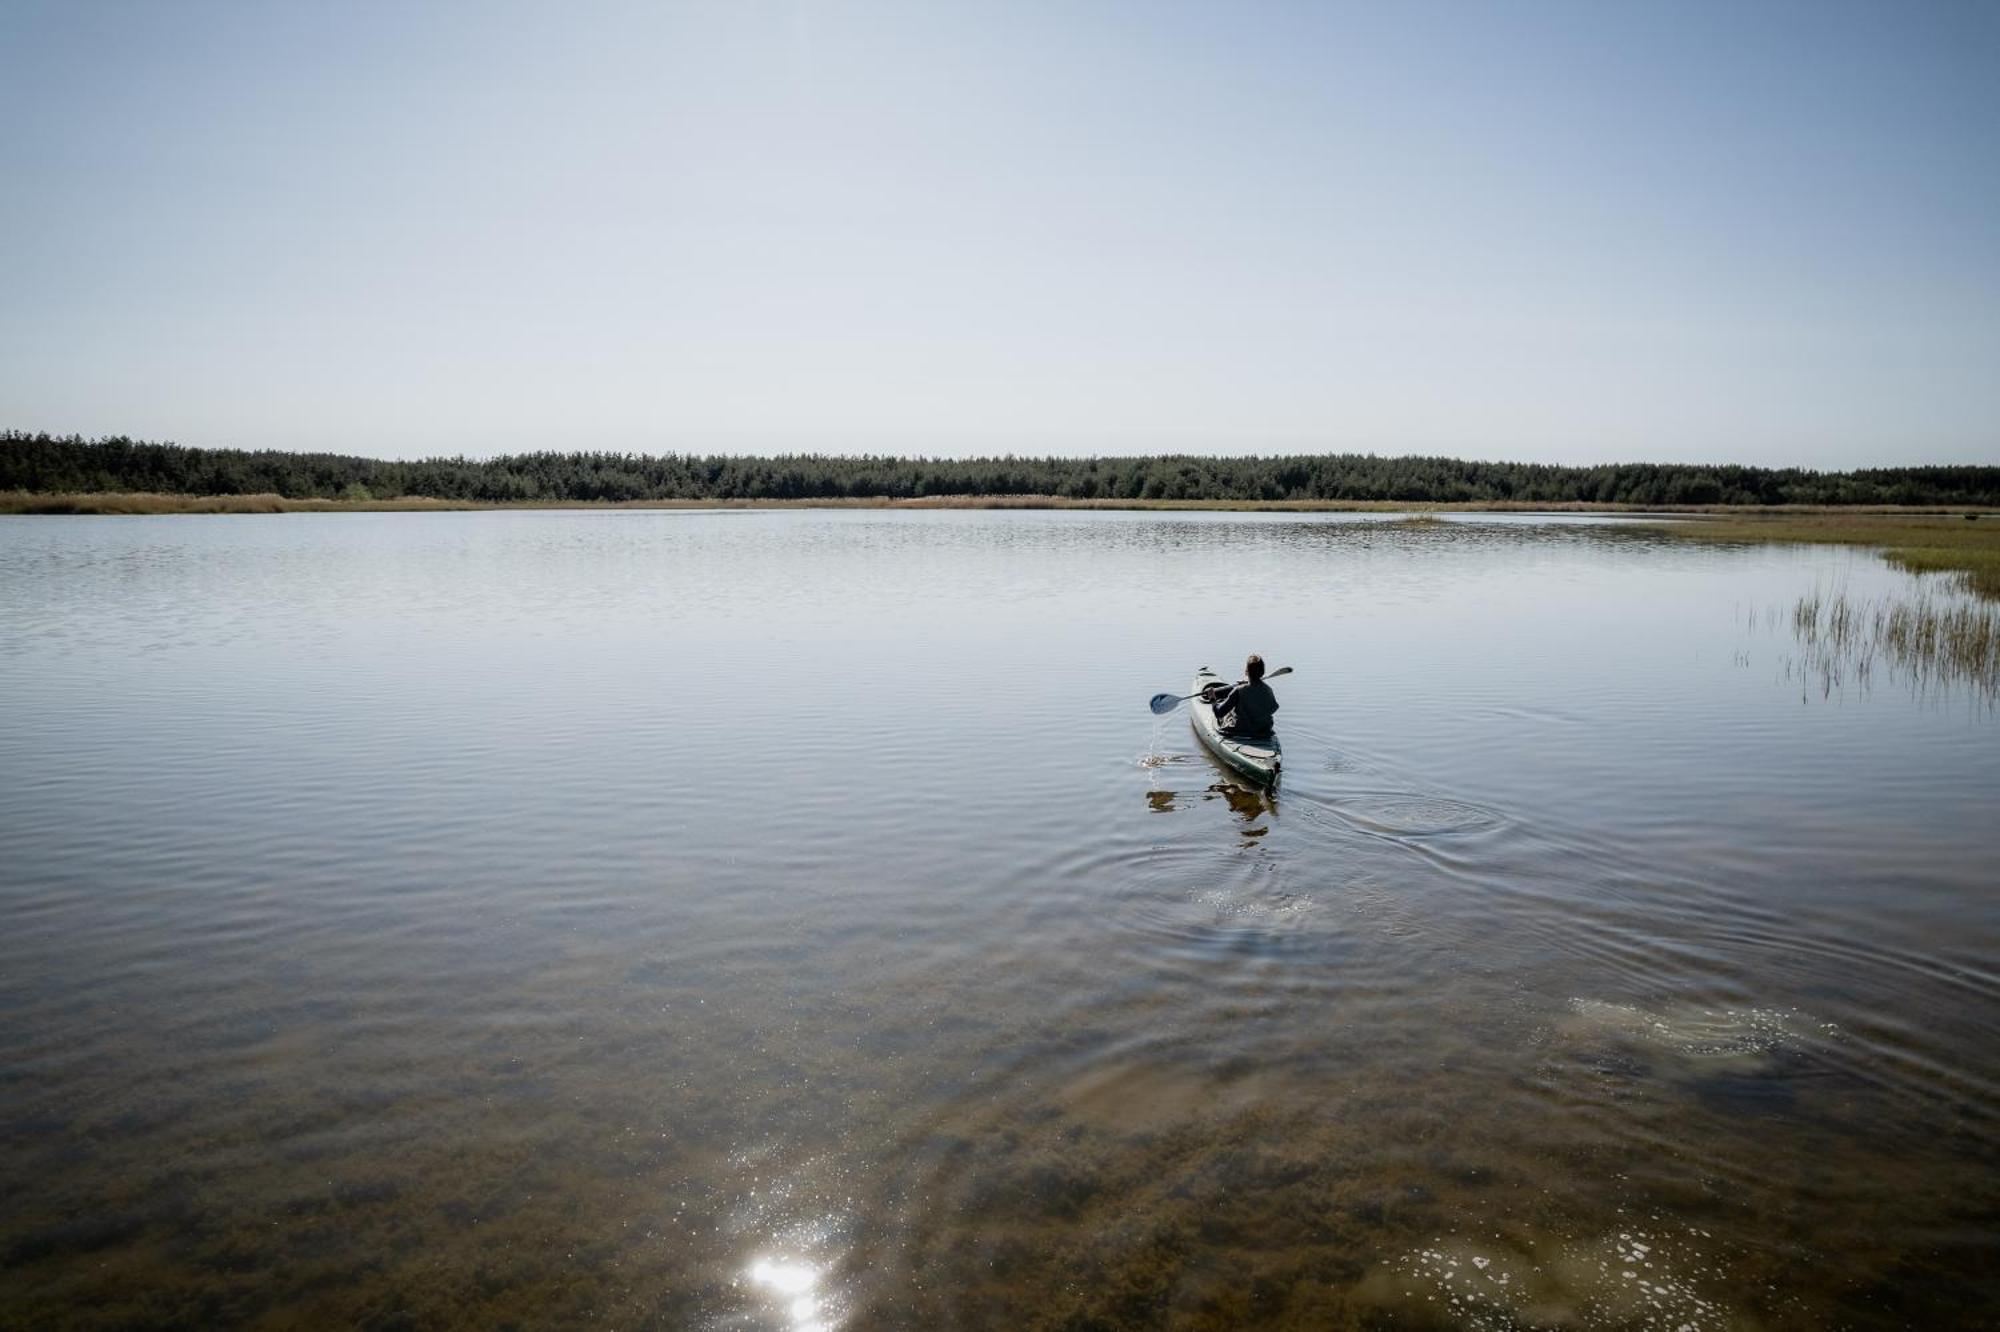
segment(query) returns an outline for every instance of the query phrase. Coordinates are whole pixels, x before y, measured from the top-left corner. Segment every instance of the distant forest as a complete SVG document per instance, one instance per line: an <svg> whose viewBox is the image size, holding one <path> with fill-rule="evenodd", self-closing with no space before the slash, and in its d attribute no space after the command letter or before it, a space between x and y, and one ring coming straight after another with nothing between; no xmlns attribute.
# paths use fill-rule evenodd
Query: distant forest
<svg viewBox="0 0 2000 1332"><path fill-rule="evenodd" d="M1643 505L2000 505L2000 466L1937 466L1832 472L1728 466L1626 464L1580 467L1349 454L1260 457L1157 456L945 459L810 455L759 457L538 452L478 460L455 458L391 461L341 455L197 448L114 437L93 440L9 431L0 434L0 489L50 493L151 492L178 495L274 494L288 498L365 500L413 497L482 502L908 498L977 495L1113 500L1489 502L1598 502Z"/></svg>

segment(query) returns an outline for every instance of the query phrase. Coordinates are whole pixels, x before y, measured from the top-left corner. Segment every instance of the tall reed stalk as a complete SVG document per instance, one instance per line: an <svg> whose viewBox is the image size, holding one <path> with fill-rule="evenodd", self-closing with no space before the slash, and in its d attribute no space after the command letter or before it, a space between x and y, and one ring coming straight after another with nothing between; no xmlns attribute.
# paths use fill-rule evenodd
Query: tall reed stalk
<svg viewBox="0 0 2000 1332"><path fill-rule="evenodd" d="M1908 683L1918 694L1931 695L1963 687L1989 705L2000 700L2000 606L1961 595L1937 594L1927 587L1913 594L1865 601L1815 588L1792 608L1792 626L1803 653L1796 666L1802 678L1828 694L1850 682L1866 686L1878 659L1886 663L1892 676Z"/></svg>

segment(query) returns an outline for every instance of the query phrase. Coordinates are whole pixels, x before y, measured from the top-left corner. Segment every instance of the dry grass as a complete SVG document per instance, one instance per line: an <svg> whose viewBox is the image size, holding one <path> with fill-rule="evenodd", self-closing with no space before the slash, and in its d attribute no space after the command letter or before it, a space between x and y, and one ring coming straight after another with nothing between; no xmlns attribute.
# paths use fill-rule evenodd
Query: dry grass
<svg viewBox="0 0 2000 1332"><path fill-rule="evenodd" d="M1774 542L1800 544L1848 544L1879 548L1890 562L1917 573L1942 572L1960 575L1966 587L1984 596L2000 598L2000 515L1987 514L1969 522L1964 512L1830 511L1791 511L1771 516L1748 515L1661 524L1661 530L1692 539L1731 542Z"/></svg>

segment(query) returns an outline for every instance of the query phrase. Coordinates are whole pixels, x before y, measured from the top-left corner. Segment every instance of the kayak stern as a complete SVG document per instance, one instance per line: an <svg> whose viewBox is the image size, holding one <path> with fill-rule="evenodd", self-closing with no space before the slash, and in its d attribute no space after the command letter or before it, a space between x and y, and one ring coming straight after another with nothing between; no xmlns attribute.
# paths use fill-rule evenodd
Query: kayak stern
<svg viewBox="0 0 2000 1332"><path fill-rule="evenodd" d="M1190 699L1192 725L1197 737L1208 751L1234 772L1252 781L1266 785L1274 784L1280 775L1282 764L1282 752L1277 736L1261 739L1224 736L1212 708L1199 696ZM1226 685L1230 683L1206 666L1195 673L1189 692L1197 695L1209 685Z"/></svg>

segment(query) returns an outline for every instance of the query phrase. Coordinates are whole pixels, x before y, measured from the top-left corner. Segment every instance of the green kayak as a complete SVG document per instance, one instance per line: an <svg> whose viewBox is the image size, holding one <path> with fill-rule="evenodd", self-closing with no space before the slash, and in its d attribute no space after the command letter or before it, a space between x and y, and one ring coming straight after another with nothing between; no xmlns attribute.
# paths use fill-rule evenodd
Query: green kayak
<svg viewBox="0 0 2000 1332"><path fill-rule="evenodd" d="M1246 778L1266 785L1277 782L1281 767L1281 746L1275 735L1260 740L1225 736L1218 727L1213 709L1197 696L1189 704L1194 731L1205 748L1231 769ZM1213 684L1227 685L1232 684L1207 667L1203 667L1195 675L1189 692L1196 693Z"/></svg>

